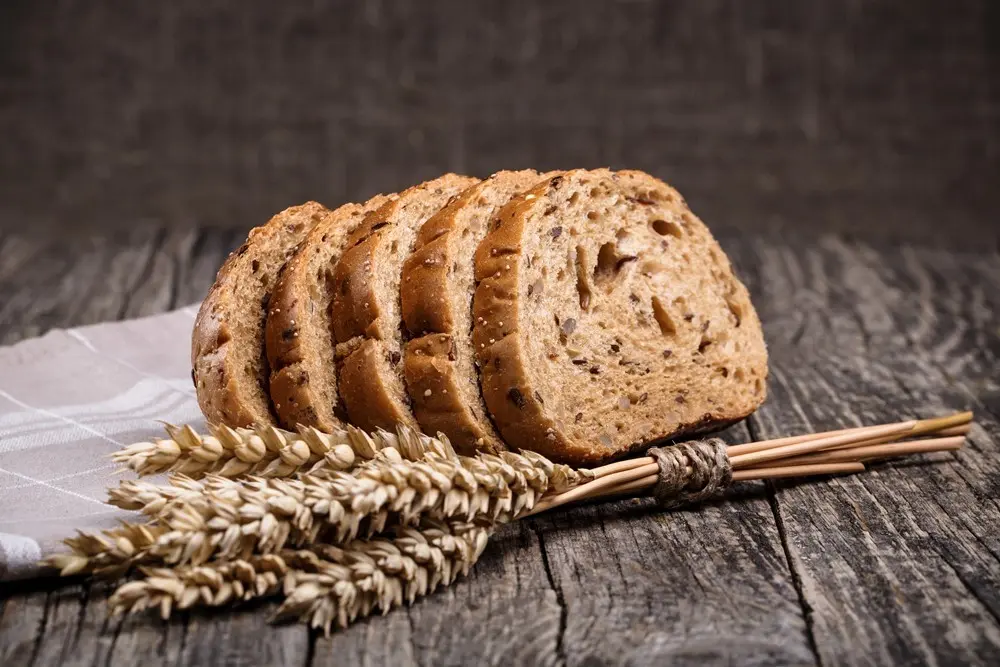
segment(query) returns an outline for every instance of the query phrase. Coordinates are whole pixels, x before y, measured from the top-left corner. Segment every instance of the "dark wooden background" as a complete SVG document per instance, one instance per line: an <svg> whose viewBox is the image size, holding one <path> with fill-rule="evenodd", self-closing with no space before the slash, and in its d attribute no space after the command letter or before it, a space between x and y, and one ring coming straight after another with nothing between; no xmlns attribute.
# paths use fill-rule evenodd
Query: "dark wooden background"
<svg viewBox="0 0 1000 667"><path fill-rule="evenodd" d="M913 219L933 210L952 236L973 234L996 204L1000 159L1000 5L989 0L753 1L572 1L296 2L177 0L171 2L6 0L0 8L0 228L61 230L199 226L247 228L285 207L312 198L332 205L403 187L448 170L484 175L501 168L607 166L646 169L677 186L711 224L753 229L769 224L868 231L875 228L915 234Z"/></svg>
<svg viewBox="0 0 1000 667"><path fill-rule="evenodd" d="M413 607L324 639L302 627L268 628L269 604L231 613L185 615L166 625L144 615L123 621L106 618L107 584L43 581L0 587L0 665L209 664L860 664L1000 664L1000 320L1000 4L988 1L548 2L283 3L188 0L160 3L9 0L0 5L0 342L8 343L58 327L156 313L200 300L227 252L274 211L310 198L334 205L453 170L483 175L498 168L608 165L647 169L677 186L716 233L753 294L771 351L770 397L759 412L726 434L739 441L968 409L978 421L963 452L880 466L862 475L807 483L744 484L700 509L663 514L641 501L594 505L522 521L501 531L469 578Z"/></svg>

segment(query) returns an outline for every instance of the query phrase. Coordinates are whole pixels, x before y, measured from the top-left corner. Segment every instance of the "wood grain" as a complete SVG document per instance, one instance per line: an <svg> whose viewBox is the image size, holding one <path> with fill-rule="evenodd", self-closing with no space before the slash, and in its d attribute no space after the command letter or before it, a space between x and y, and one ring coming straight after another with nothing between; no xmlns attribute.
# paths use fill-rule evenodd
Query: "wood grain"
<svg viewBox="0 0 1000 667"><path fill-rule="evenodd" d="M395 191L450 170L482 176L500 169L614 166L647 170L678 187L712 225L755 230L775 219L790 226L943 237L998 233L982 216L997 209L1000 171L1000 102L997 5L993 0L822 2L772 0L751 2L623 0L593 4L582 11L574 0L510 0L482 5L461 0L422 2L294 3L277 11L269 1L174 0L166 5L139 2L124 12L115 3L6 0L0 7L0 163L0 229L17 230L28 224L66 231L76 228L247 226L309 198L328 205L365 200L377 191ZM948 225L912 225L912 219L932 213Z"/></svg>
<svg viewBox="0 0 1000 667"><path fill-rule="evenodd" d="M867 474L840 478L827 485L774 484L775 507L798 581L822 664L987 664L999 654L1000 512L1000 453L996 404L997 322L1000 263L996 254L960 254L925 248L878 248L830 237L815 246L794 248L760 241L747 246L757 285L763 287L762 314L771 348L771 399L750 421L755 435L765 437L845 427L970 408L977 414L969 448L953 455L933 455L873 466Z"/></svg>
<svg viewBox="0 0 1000 667"><path fill-rule="evenodd" d="M1000 349L1000 257L992 246L973 253L877 242L807 230L773 236L722 235L720 240L750 287L766 328L772 356L769 400L755 417L725 434L733 442L973 408L978 414L966 451L877 466L863 475L804 483L745 483L699 508L663 514L642 500L595 504L532 518L501 530L469 577L411 607L368 620L326 639L295 625L275 629L265 623L274 603L253 605L231 613L191 613L165 624L147 615L122 620L106 618L107 583L43 581L7 585L0 594L0 665L165 664L516 664L990 664L1000 649L1000 392L995 375ZM143 314L191 302L203 294L227 251L239 242L239 233L153 231L79 240L42 240L26 235L0 236L0 341L9 342L56 327Z"/></svg>

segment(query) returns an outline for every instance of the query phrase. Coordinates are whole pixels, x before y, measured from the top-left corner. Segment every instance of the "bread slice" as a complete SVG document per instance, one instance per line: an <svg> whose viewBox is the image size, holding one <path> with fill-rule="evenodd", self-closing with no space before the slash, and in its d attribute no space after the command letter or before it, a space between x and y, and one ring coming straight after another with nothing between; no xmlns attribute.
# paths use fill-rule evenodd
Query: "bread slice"
<svg viewBox="0 0 1000 667"><path fill-rule="evenodd" d="M535 450L560 462L589 465L617 457L661 439L721 426L746 417L764 400L767 358L761 327L746 290L733 273L729 261L704 224L692 214L677 191L645 173L577 170L549 179L507 204L476 251L473 341L479 356L483 397L508 446Z"/></svg>
<svg viewBox="0 0 1000 667"><path fill-rule="evenodd" d="M333 271L350 235L368 214L388 201L390 197L379 195L362 204L346 204L326 216L312 230L282 270L272 293L265 331L265 345L270 371L270 396L279 421L284 428L293 429L300 425L315 427L325 432L344 427L345 414L338 397L333 335L331 323L336 314L330 312L333 290Z"/></svg>
<svg viewBox="0 0 1000 667"><path fill-rule="evenodd" d="M400 274L403 262L410 253L418 228L454 196L479 180L453 174L449 174L409 189L369 214L348 240L347 248L335 267L333 312L338 314L333 322L337 345L339 391L350 420L354 425L367 430L376 428L393 429L399 424L418 427L409 405L402 369L403 328L399 298Z"/></svg>
<svg viewBox="0 0 1000 667"><path fill-rule="evenodd" d="M209 423L237 426L275 423L267 391L269 371L264 351L264 331L266 314L272 289L281 268L307 234L329 211L318 203L311 202L284 210L266 224L251 231L246 242L231 254L220 270L196 317L192 339L192 374L200 407Z"/></svg>
<svg viewBox="0 0 1000 667"><path fill-rule="evenodd" d="M403 319L410 335L415 337L406 344L403 359L406 383L415 416L422 430L428 433L444 433L455 447L466 454L480 450L496 452L504 448L502 441L491 423L479 389L479 375L471 339L474 272L471 259L479 243L485 235L490 221L510 198L537 183L542 177L533 170L499 172L466 190L423 224L418 233L413 252L404 263L400 291Z"/></svg>

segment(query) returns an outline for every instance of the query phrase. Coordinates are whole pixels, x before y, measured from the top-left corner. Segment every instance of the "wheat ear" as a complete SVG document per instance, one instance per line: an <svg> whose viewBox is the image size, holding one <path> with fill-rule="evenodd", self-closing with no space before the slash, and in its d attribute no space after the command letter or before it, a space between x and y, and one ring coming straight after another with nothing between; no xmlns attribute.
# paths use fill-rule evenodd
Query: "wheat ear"
<svg viewBox="0 0 1000 667"><path fill-rule="evenodd" d="M311 427L300 427L297 433L270 426L259 426L252 429L209 425L210 435L201 435L188 425L180 426L164 424L169 438L131 444L112 454L111 458L142 476L167 472L177 472L195 478L211 474L230 478L249 474L266 477L286 477L302 472L313 472L323 469L346 471L351 469L359 462L372 459L377 452L387 447L398 448L402 438L419 441L432 439L411 431L393 434L381 430L370 435L352 426L326 433Z"/></svg>
<svg viewBox="0 0 1000 667"><path fill-rule="evenodd" d="M83 535L66 542L73 551L49 563L69 572L118 572L135 565L166 565L200 564L212 559L245 559L254 554L276 553L287 545L342 544L362 534L375 535L389 525L413 525L422 518L488 522L504 522L531 510L542 497L572 488L592 478L591 472L553 463L535 453L458 457L446 442L428 438L420 458L415 438L400 436L400 449L387 449L351 474L333 471L291 479L248 478L237 481L211 475L200 481L174 475L168 488L137 481L126 481L111 492L111 502L121 508L145 511L154 520L147 532L137 535L132 525L114 529L97 536ZM403 460L403 453L418 460Z"/></svg>
<svg viewBox="0 0 1000 667"><path fill-rule="evenodd" d="M342 547L320 545L301 550L284 550L277 554L251 556L246 559L167 568L143 568L144 578L121 585L108 600L112 613L131 613L157 607L165 619L175 609L187 609L197 606L221 606L235 602L284 593L286 598L273 619L277 621L300 619L329 633L332 627L344 627L377 609L384 613L404 603L408 604L467 573L483 552L492 531L489 527L460 522L438 522L426 520L416 527L396 527L390 535L369 540L356 540Z"/></svg>

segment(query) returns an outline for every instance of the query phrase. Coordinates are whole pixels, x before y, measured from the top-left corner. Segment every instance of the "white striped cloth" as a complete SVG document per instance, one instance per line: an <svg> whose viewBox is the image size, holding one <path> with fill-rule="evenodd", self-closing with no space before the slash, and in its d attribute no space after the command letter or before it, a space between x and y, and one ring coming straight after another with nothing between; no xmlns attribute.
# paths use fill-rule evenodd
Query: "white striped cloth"
<svg viewBox="0 0 1000 667"><path fill-rule="evenodd" d="M78 530L91 531L112 527L117 521L134 515L105 504L106 489L123 477L107 455L127 444L164 436L159 420L204 427L190 377L189 342L196 306L153 317L50 332L44 336L0 348L0 581L41 575L37 560L62 548L60 541Z"/></svg>

